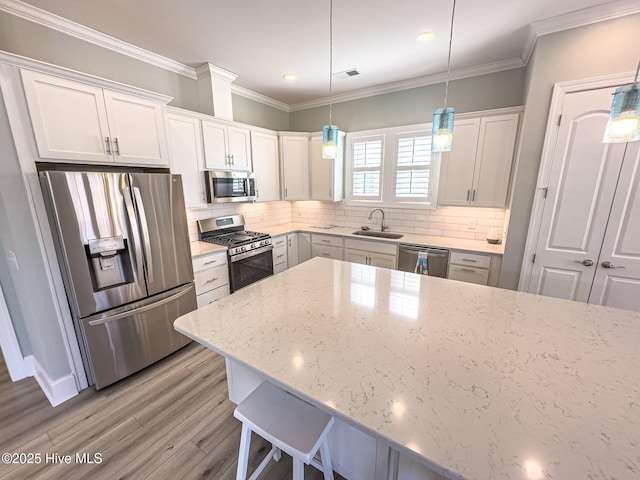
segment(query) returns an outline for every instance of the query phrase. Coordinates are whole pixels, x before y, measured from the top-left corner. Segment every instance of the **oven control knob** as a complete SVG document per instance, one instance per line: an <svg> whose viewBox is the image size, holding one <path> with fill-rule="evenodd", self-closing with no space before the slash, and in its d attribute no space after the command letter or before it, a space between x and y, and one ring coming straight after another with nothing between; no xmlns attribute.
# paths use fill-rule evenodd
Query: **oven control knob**
<svg viewBox="0 0 640 480"><path fill-rule="evenodd" d="M242 246L241 248L240 246L240 251L243 252L247 250L247 247L246 246Z"/></svg>

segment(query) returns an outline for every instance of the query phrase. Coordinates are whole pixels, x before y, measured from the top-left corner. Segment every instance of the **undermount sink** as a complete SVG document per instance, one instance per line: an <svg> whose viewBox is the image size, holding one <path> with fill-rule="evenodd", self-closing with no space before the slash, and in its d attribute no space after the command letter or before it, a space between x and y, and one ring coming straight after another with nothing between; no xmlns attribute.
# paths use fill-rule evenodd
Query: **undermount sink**
<svg viewBox="0 0 640 480"><path fill-rule="evenodd" d="M386 232L377 231L369 230L360 230L353 232L353 235L358 235L363 236L383 238L392 239L398 239L403 237L404 235L402 234Z"/></svg>

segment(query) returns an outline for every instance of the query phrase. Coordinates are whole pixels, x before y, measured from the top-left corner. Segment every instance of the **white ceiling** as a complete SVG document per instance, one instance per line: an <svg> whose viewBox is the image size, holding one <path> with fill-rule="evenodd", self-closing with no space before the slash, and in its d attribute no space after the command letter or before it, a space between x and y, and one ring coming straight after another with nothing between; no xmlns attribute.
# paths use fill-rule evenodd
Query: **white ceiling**
<svg viewBox="0 0 640 480"><path fill-rule="evenodd" d="M288 105L303 104L328 97L329 91L329 0L25 0L24 2L191 67L208 62L239 75L234 84ZM333 0L333 72L356 68L362 73L356 77L333 80L333 96L383 85L434 76L445 72L453 0ZM640 2L636 0L605 1L601 0L457 0L452 49L452 70L474 71L474 67L498 70L526 64L534 38L533 31L560 29L572 23L584 24L622 10L638 9ZM424 29L436 32L435 39L427 43L416 42L415 36ZM281 76L290 70L299 76L294 82L286 82Z"/></svg>

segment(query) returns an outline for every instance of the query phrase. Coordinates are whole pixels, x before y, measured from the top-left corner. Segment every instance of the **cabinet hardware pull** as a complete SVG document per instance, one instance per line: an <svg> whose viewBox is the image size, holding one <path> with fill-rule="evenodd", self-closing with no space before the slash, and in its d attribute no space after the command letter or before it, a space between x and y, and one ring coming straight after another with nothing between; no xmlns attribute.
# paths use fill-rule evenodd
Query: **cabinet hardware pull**
<svg viewBox="0 0 640 480"><path fill-rule="evenodd" d="M214 282L218 280L218 278L212 278L214 279L210 279L205 282L205 284L208 284Z"/></svg>
<svg viewBox="0 0 640 480"><path fill-rule="evenodd" d="M277 258L281 258L285 255L283 254L281 254L276 257Z"/></svg>
<svg viewBox="0 0 640 480"><path fill-rule="evenodd" d="M288 246L291 247L292 247L292 243L291 239L288 239Z"/></svg>
<svg viewBox="0 0 640 480"><path fill-rule="evenodd" d="M285 199L288 195L287 188L285 188Z"/></svg>
<svg viewBox="0 0 640 480"><path fill-rule="evenodd" d="M114 137L113 142L114 142L114 146L116 155L120 156L120 152L118 138L116 137Z"/></svg>
<svg viewBox="0 0 640 480"><path fill-rule="evenodd" d="M321 241L325 243L330 243L330 241L326 239L322 239Z"/></svg>
<svg viewBox="0 0 640 480"><path fill-rule="evenodd" d="M235 165L234 155L232 153L231 155L231 164L234 165Z"/></svg>
<svg viewBox="0 0 640 480"><path fill-rule="evenodd" d="M476 263L477 263L477 260L470 259L464 258L460 260L467 262Z"/></svg>
<svg viewBox="0 0 640 480"><path fill-rule="evenodd" d="M470 199L470 191L468 188L467 193L466 201L469 201Z"/></svg>
<svg viewBox="0 0 640 480"><path fill-rule="evenodd" d="M105 140L107 149L107 153L108 155L112 155L111 146L109 137L106 137Z"/></svg>
<svg viewBox="0 0 640 480"><path fill-rule="evenodd" d="M206 262L202 265L207 265L217 263L217 260L212 260L210 261Z"/></svg>
<svg viewBox="0 0 640 480"><path fill-rule="evenodd" d="M330 254L328 253L322 253L321 255L326 257L330 257Z"/></svg>
<svg viewBox="0 0 640 480"><path fill-rule="evenodd" d="M329 188L329 197L333 196L332 195L332 190L333 189Z"/></svg>
<svg viewBox="0 0 640 480"><path fill-rule="evenodd" d="M476 191L477 190L473 189L472 197L472 201L475 201Z"/></svg>
<svg viewBox="0 0 640 480"><path fill-rule="evenodd" d="M476 270L467 268L462 268L459 270L466 272L476 273Z"/></svg>

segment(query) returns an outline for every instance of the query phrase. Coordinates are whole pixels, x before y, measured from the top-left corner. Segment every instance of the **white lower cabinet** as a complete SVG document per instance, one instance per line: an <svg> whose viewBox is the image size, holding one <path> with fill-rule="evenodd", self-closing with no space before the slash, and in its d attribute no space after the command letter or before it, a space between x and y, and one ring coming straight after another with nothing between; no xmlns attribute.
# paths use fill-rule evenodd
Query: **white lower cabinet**
<svg viewBox="0 0 640 480"><path fill-rule="evenodd" d="M311 257L319 257L329 258L337 260L343 260L343 239L339 237L326 235L320 235L312 234L311 239L312 243L311 248Z"/></svg>
<svg viewBox="0 0 640 480"><path fill-rule="evenodd" d="M397 264L397 247L395 244L365 240L346 238L344 245L344 260L350 262L374 266L391 269L395 269Z"/></svg>
<svg viewBox="0 0 640 480"><path fill-rule="evenodd" d="M276 274L286 270L289 268L288 262L288 258L287 249L288 248L287 235L281 235L272 237L272 242L273 248L272 252L273 258L273 264L274 274Z"/></svg>
<svg viewBox="0 0 640 480"><path fill-rule="evenodd" d="M194 279L197 298L197 306L200 308L221 298L230 294L229 277L226 251L222 251L200 256L193 260Z"/></svg>
<svg viewBox="0 0 640 480"><path fill-rule="evenodd" d="M494 255L489 255L451 251L447 278L450 279L483 285L497 286L499 277L499 272L501 264L501 257Z"/></svg>

